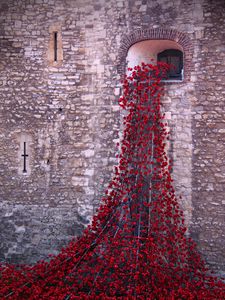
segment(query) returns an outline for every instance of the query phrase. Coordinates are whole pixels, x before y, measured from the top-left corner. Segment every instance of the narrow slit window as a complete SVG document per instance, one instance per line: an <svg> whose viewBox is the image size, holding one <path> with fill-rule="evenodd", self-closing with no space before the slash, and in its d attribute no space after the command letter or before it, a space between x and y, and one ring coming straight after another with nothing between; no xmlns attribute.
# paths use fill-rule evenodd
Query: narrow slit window
<svg viewBox="0 0 225 300"><path fill-rule="evenodd" d="M32 136L28 133L24 132L20 132L17 136L18 148L18 170L18 175L30 176L31 172L32 152Z"/></svg>
<svg viewBox="0 0 225 300"><path fill-rule="evenodd" d="M27 173L27 160L28 156L27 151L27 146L25 141L23 144L23 154L21 155L23 158L23 173Z"/></svg>
<svg viewBox="0 0 225 300"><path fill-rule="evenodd" d="M54 66L58 67L61 66L63 59L63 52L62 35L61 26L59 25L51 25L49 29L49 42L47 54L47 58L50 66Z"/></svg>
<svg viewBox="0 0 225 300"><path fill-rule="evenodd" d="M57 61L58 57L57 58L58 46L58 32L54 32L53 35L54 33L54 61Z"/></svg>

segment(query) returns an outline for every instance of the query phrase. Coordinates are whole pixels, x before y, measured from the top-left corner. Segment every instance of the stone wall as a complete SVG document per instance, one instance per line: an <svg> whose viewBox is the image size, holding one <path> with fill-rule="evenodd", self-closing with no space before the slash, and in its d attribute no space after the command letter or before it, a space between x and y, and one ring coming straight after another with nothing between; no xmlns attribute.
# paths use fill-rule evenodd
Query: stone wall
<svg viewBox="0 0 225 300"><path fill-rule="evenodd" d="M112 175L113 165L117 164L115 143L119 138L121 127L121 113L116 102L121 93L120 77L125 67L127 52L132 44L143 40L167 38L179 44L183 49L185 57L184 62L185 78L183 82L167 84L163 104L171 130L170 152L173 158L173 173L177 194L183 197L181 203L185 210L191 233L212 268L224 271L225 219L223 185L225 181L225 170L223 159L225 152L224 136L225 131L224 114L224 100L225 91L223 79L225 71L224 63L225 57L225 6L223 0L174 0L109 0L26 0L22 1L0 0L0 7L0 77L0 123L1 142L0 146L1 260L32 263L50 253L57 253L72 236L81 234L83 228L90 220ZM58 31L58 61L54 61L53 33ZM26 145L26 163L27 173L23 172L24 162L24 141Z"/></svg>
<svg viewBox="0 0 225 300"><path fill-rule="evenodd" d="M224 80L225 70L225 5L224 1L207 1L203 3L203 13L201 21L202 30L196 34L194 61L195 61L195 70L191 78L194 85L195 92L192 97L192 106L193 116L192 120L193 140L192 191L193 189L193 225L192 232L200 248L209 263L217 268L224 270L225 254L224 250L225 242L225 175L224 159L225 155L225 115L224 111L225 101L225 84Z"/></svg>

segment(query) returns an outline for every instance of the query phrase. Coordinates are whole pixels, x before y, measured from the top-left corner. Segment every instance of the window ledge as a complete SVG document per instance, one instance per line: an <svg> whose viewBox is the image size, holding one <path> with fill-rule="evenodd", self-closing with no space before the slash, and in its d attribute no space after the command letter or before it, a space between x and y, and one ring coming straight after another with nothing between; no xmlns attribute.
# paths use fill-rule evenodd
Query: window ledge
<svg viewBox="0 0 225 300"><path fill-rule="evenodd" d="M161 80L161 82L166 83L183 83L184 81L184 79L180 80L174 80L170 79L172 80Z"/></svg>

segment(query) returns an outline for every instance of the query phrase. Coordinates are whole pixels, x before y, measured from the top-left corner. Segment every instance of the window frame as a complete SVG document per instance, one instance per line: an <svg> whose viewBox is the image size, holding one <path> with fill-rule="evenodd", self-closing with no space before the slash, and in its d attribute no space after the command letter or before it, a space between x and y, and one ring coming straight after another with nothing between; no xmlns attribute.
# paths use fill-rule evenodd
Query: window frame
<svg viewBox="0 0 225 300"><path fill-rule="evenodd" d="M163 62L163 61L169 64L171 64L172 57L175 57L179 59L179 67L178 67L180 71L178 74L178 76L174 76L174 78L170 73L168 78L163 80L163 82L180 82L184 81L184 56L182 51L177 49L172 49L166 49L161 52L160 51L157 55L157 62ZM164 60L162 59L165 58Z"/></svg>

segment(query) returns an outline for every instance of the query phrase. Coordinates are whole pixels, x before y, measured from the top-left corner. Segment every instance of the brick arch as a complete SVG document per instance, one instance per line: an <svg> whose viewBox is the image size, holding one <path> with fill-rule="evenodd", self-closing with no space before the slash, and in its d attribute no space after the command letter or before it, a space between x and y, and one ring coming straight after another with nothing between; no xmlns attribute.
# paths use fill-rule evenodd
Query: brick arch
<svg viewBox="0 0 225 300"><path fill-rule="evenodd" d="M141 29L137 30L130 34L123 37L122 40L118 55L118 65L117 69L119 74L122 75L125 73L126 65L126 59L129 48L136 43L147 40L170 40L175 42L179 44L183 48L184 58L184 81L190 80L190 74L192 66L193 46L192 42L187 34L178 31L174 29L169 29L157 28L155 29L149 29L143 30Z"/></svg>

